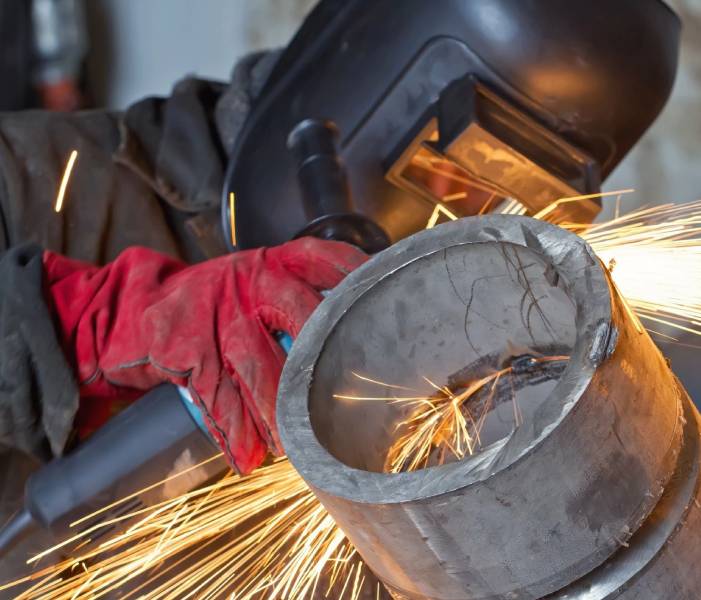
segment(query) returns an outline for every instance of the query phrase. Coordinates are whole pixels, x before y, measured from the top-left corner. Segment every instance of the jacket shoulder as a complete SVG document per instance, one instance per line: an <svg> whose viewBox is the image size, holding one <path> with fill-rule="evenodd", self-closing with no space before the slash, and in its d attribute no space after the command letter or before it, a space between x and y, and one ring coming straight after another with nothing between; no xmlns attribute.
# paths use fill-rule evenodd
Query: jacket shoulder
<svg viewBox="0 0 701 600"><path fill-rule="evenodd" d="M30 242L73 257L94 262L103 262L112 258L127 246L139 243L172 253L176 252L172 234L166 222L157 196L147 183L112 158L120 146L122 114L103 110L69 113L54 113L43 110L0 114L0 239L0 248ZM65 193L59 210L57 204L58 192L71 155L74 151L78 154L65 187Z"/></svg>

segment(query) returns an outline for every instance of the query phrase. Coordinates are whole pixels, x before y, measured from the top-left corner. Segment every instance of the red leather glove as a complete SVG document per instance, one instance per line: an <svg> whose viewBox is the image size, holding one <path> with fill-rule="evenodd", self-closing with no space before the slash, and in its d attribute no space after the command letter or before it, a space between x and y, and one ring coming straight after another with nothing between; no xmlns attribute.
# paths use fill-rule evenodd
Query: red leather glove
<svg viewBox="0 0 701 600"><path fill-rule="evenodd" d="M367 259L363 253L347 244L304 238L274 248L245 251L189 266L145 248L130 248L105 267L95 267L45 251L44 264L50 296L66 353L74 366L81 389L81 397L108 398L124 388L147 390L165 381L188 387L196 403L205 414L207 425L235 469L246 474L261 463L269 449L281 453L275 418L275 404L278 382L286 355L271 334L278 329L295 337L321 299L319 290L333 288L344 276Z"/></svg>

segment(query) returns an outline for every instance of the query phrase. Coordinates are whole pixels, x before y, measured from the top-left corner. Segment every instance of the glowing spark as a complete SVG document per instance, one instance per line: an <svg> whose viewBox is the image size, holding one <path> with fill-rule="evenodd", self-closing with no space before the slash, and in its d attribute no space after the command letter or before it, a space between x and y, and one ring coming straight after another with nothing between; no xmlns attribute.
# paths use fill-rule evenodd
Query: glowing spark
<svg viewBox="0 0 701 600"><path fill-rule="evenodd" d="M411 388L404 386L385 383L359 374L351 370L352 375L358 379L371 383L376 384L392 389L398 389L408 391L416 391Z"/></svg>
<svg viewBox="0 0 701 600"><path fill-rule="evenodd" d="M235 196L234 192L230 192L229 197L229 216L230 220L231 240L234 247L237 245L236 231L235 210Z"/></svg>
<svg viewBox="0 0 701 600"><path fill-rule="evenodd" d="M70 155L65 168L60 184L55 203L54 209L56 213L60 213L63 207L64 199L67 188L78 154L77 150L73 150Z"/></svg>
<svg viewBox="0 0 701 600"><path fill-rule="evenodd" d="M452 220L456 220L459 218L454 213L441 204L437 203L434 208L433 212L425 228L430 229L436 225L439 218L441 214L446 216Z"/></svg>
<svg viewBox="0 0 701 600"><path fill-rule="evenodd" d="M440 199L444 202L449 202L453 201L467 198L467 193L463 191L464 192L458 192L444 196Z"/></svg>
<svg viewBox="0 0 701 600"><path fill-rule="evenodd" d="M553 202L541 210L537 213L533 215L533 218L544 220L555 211L556 208L564 204L581 201L586 199L603 198L611 196L620 196L624 194L635 192L634 188L602 193L597 193L561 198Z"/></svg>

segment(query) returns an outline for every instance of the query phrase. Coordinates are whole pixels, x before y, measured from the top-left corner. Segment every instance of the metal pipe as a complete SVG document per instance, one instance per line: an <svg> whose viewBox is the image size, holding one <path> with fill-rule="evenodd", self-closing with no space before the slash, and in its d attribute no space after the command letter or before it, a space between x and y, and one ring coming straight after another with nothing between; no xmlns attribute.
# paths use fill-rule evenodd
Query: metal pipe
<svg viewBox="0 0 701 600"><path fill-rule="evenodd" d="M582 239L553 225L526 218L496 215L459 220L410 237L373 258L334 290L304 328L285 365L279 393L278 419L282 441L291 461L370 566L397 598L464 599L576 598L590 600L608 598L635 587L639 599L660 599L659 589L697 589L701 579L691 563L671 568L695 518L698 471L697 414L657 348L618 295L607 271ZM408 414L407 404L390 400L405 392L356 378L355 374L430 393L422 376L440 385L453 385L527 355L554 353L570 356L561 373L520 385L509 402L499 395L483 429L483 444L465 459L412 472L386 473L386 458ZM388 402L343 400L333 396L371 396L371 392ZM522 422L504 417L511 401L520 407ZM682 582L664 581L673 575Z"/></svg>

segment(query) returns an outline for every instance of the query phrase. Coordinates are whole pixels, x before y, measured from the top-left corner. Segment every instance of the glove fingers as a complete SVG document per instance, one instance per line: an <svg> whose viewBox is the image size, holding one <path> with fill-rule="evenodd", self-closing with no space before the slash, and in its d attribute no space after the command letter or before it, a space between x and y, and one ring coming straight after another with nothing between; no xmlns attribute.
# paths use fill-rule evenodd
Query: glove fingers
<svg viewBox="0 0 701 600"><path fill-rule="evenodd" d="M368 256L352 245L342 242L329 241L308 237L292 241L270 250L281 262L286 269L318 290L332 289L347 275L368 260Z"/></svg>
<svg viewBox="0 0 701 600"><path fill-rule="evenodd" d="M262 463L267 453L267 445L261 437L253 418L243 400L235 383L229 377L223 376L218 384L217 389L210 392L203 391L197 380L192 380L189 387L191 395L204 415L207 426L211 434L224 453L231 467L242 475L248 474ZM206 404L203 398L207 398Z"/></svg>
<svg viewBox="0 0 701 600"><path fill-rule="evenodd" d="M257 315L269 331L283 331L296 338L304 324L323 298L315 289L303 281L285 271L280 270L276 272L267 272L261 276L256 292Z"/></svg>
<svg viewBox="0 0 701 600"><path fill-rule="evenodd" d="M285 358L284 352L274 339L263 323L255 323L251 322L249 326L237 327L236 335L246 340L246 344L232 344L224 351L224 361L227 369L238 385L239 392L247 409L251 416L259 434L273 452L279 455L283 453L278 434L276 419L276 404L278 384Z"/></svg>

